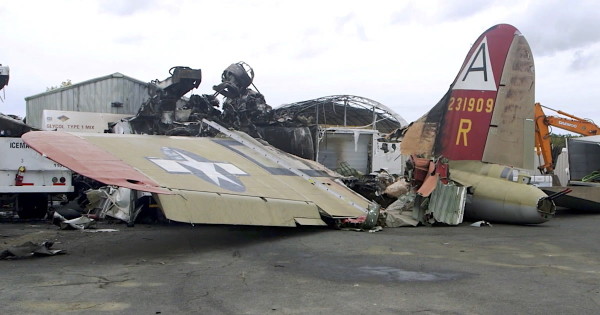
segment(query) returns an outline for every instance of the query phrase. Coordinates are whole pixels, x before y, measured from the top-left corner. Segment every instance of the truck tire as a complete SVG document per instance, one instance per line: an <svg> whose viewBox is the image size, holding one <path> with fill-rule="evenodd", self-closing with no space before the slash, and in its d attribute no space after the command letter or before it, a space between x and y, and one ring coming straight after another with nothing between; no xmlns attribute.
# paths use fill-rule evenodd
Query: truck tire
<svg viewBox="0 0 600 315"><path fill-rule="evenodd" d="M17 208L17 213L20 219L41 219L45 217L47 213L48 207L48 198L46 194L36 193L27 193L18 195Z"/></svg>

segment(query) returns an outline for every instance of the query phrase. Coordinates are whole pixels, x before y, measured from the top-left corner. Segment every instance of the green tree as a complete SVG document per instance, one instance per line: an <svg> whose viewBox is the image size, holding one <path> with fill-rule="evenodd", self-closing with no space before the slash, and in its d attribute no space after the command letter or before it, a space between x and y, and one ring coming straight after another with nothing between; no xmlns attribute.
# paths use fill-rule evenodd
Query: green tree
<svg viewBox="0 0 600 315"><path fill-rule="evenodd" d="M46 89L47 92L50 91L61 88L73 85L70 79L68 79L64 81L59 84L61 85L48 87Z"/></svg>
<svg viewBox="0 0 600 315"><path fill-rule="evenodd" d="M566 143L567 139L577 137L582 137L578 135L568 134L556 134L552 133L550 134L552 147L557 148L561 148L561 149L566 147Z"/></svg>

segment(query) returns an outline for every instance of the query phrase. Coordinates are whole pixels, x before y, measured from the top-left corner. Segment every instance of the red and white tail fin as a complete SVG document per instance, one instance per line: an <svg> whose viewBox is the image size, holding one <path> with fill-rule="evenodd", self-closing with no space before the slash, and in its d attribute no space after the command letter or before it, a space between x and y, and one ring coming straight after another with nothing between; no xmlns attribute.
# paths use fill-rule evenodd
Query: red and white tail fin
<svg viewBox="0 0 600 315"><path fill-rule="evenodd" d="M402 144L402 154L421 154L427 156L444 156L452 160L476 160L525 168L533 168L533 154L534 66L532 53L526 40L515 27L505 24L500 24L489 29L480 36L470 50L457 76L444 97L424 116L412 123L405 134Z"/></svg>

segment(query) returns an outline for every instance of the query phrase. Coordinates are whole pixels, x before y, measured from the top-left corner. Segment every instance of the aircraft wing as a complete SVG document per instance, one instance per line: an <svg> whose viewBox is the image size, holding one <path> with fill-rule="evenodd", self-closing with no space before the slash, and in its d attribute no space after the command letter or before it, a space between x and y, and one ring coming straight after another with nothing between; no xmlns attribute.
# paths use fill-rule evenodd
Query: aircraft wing
<svg viewBox="0 0 600 315"><path fill-rule="evenodd" d="M38 152L76 172L104 183L153 193L167 218L174 221L194 223L284 226L294 226L298 223L305 225L324 225L320 214L333 218L354 217L365 215L370 202L338 182L326 168L310 161L302 160L263 144L241 133L235 134L237 140L227 136L221 138L69 133L50 131L34 131L23 135L24 141Z"/></svg>

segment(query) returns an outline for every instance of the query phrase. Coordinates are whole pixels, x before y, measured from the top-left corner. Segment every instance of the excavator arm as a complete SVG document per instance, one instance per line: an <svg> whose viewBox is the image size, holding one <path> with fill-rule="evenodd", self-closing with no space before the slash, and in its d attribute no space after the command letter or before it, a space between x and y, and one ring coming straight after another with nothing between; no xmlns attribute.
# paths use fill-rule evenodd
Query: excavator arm
<svg viewBox="0 0 600 315"><path fill-rule="evenodd" d="M565 130L585 136L600 135L600 128L592 121L541 105L540 103L535 103L535 145L538 156L542 155L543 161L538 168L543 174L552 174L554 170L554 163L552 155L552 148L550 134L550 126L556 127ZM543 109L544 107L566 117L556 116L546 116Z"/></svg>
<svg viewBox="0 0 600 315"><path fill-rule="evenodd" d="M542 155L543 161L538 168L543 174L552 174L554 170L552 154L551 155L552 150L549 124L547 123L546 116L544 112L540 103L535 103L535 145L536 153L538 156Z"/></svg>

